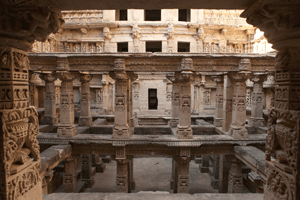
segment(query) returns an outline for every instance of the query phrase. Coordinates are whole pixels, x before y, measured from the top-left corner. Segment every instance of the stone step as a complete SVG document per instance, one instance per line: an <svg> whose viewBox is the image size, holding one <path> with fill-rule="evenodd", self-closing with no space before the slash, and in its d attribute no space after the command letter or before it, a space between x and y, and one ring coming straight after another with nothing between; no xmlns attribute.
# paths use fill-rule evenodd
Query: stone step
<svg viewBox="0 0 300 200"><path fill-rule="evenodd" d="M194 195L188 194L170 194L166 192L141 192L137 193L56 193L45 195L43 195L43 200L83 200L81 199L88 200L100 199L111 200L117 199L128 200L139 200L141 199L146 200L150 200L154 199L159 200L199 200L238 200L263 200L263 194L256 194L252 193L242 194L213 194L209 193L193 194Z"/></svg>

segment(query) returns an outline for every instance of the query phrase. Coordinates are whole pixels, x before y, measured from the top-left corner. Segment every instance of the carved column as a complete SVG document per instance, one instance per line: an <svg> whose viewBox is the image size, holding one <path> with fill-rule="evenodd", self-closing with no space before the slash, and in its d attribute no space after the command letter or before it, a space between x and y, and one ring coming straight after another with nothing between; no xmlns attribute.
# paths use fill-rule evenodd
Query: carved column
<svg viewBox="0 0 300 200"><path fill-rule="evenodd" d="M237 159L238 158L234 158L231 162L229 173L228 182L228 193L242 193L243 185L243 181L242 166L242 162Z"/></svg>
<svg viewBox="0 0 300 200"><path fill-rule="evenodd" d="M64 192L71 193L76 193L77 191L77 185L76 168L76 158L72 156L68 158L67 158L64 163L64 169L63 180Z"/></svg>
<svg viewBox="0 0 300 200"><path fill-rule="evenodd" d="M132 162L132 158L130 158L126 157L125 149L124 145L123 147L116 147L116 152L115 159L117 163L117 175L116 180L117 188L117 192L127 193L131 192L131 187L133 179L133 176L131 167L133 166Z"/></svg>
<svg viewBox="0 0 300 200"><path fill-rule="evenodd" d="M85 183L85 187L90 188L94 185L95 180L94 179L95 172L95 168L92 167L92 155L90 154L82 154L82 170L81 175L82 179Z"/></svg>
<svg viewBox="0 0 300 200"><path fill-rule="evenodd" d="M199 115L200 111L200 105L201 101L200 96L200 89L201 85L200 74L198 71L194 77L194 104L192 114L195 115Z"/></svg>
<svg viewBox="0 0 300 200"><path fill-rule="evenodd" d="M115 72L113 75L116 81L115 84L115 119L113 131L113 138L117 138L121 139L130 137L130 130L128 121L127 96L128 91L129 79L127 74L125 70L125 60L123 59L115 59Z"/></svg>
<svg viewBox="0 0 300 200"><path fill-rule="evenodd" d="M252 78L253 83L254 81L253 88L251 103L251 116L249 122L250 125L255 127L262 126L263 126L264 119L263 118L263 106L264 98L263 87L263 83L265 76L265 75L254 74Z"/></svg>
<svg viewBox="0 0 300 200"><path fill-rule="evenodd" d="M80 102L81 110L79 121L79 125L82 126L92 126L93 121L92 120L90 108L90 81L92 78L92 76L88 74L82 74L80 75L81 87L81 98Z"/></svg>
<svg viewBox="0 0 300 200"><path fill-rule="evenodd" d="M44 41L50 33L57 31L63 21L60 14L55 8L50 7L49 2L43 1L5 1L1 1L0 30L0 128L0 199L7 200L31 199L42 200L42 184L39 172L41 167L40 162L40 148L36 138L39 133L39 127L38 114L34 107L29 107L29 67L28 52L31 50L34 40Z"/></svg>
<svg viewBox="0 0 300 200"><path fill-rule="evenodd" d="M204 104L205 97L204 99L205 94L204 96L205 90L205 86L206 80L205 75L206 77L205 73L201 73L201 80L199 90L199 97L198 97L200 100L199 109L199 113L200 115L204 113L204 105L205 103Z"/></svg>
<svg viewBox="0 0 300 200"><path fill-rule="evenodd" d="M234 81L234 90L232 106L232 120L229 131L228 130L229 135L231 135L235 138L247 138L248 136L248 132L246 128L245 129L246 115L246 85L245 81L247 80L247 73L241 72L237 72L239 73L232 74L231 77Z"/></svg>
<svg viewBox="0 0 300 200"><path fill-rule="evenodd" d="M175 184L174 193L189 193L189 163L191 159L191 149L186 147L181 147L180 150L180 156L175 156L174 158L177 163L177 171L175 179L176 183ZM175 189L176 187L176 191Z"/></svg>
<svg viewBox="0 0 300 200"><path fill-rule="evenodd" d="M203 173L208 173L209 171L209 157L211 156L207 155L202 155L202 160L200 165L199 166L200 172Z"/></svg>
<svg viewBox="0 0 300 200"><path fill-rule="evenodd" d="M181 73L176 73L174 78L180 80L180 105L179 124L176 126L178 127L177 138L180 139L192 139L193 137L193 131L191 127L191 85L192 71L193 62L191 58L183 58L181 62Z"/></svg>
<svg viewBox="0 0 300 200"><path fill-rule="evenodd" d="M275 69L275 108L269 109L268 126L268 131L266 139L266 165L267 181L265 186L264 195L264 200L271 200L288 199L295 200L300 198L300 133L300 70L299 66L300 60L300 29L299 25L300 21L300 1L267 1L265 0L256 2L249 8L244 11L241 16L247 18L247 22L256 26L265 33L265 35L269 42L273 44L273 48L277 50Z"/></svg>
<svg viewBox="0 0 300 200"><path fill-rule="evenodd" d="M213 161L213 169L211 179L211 185L214 189L218 189L219 187L219 170L220 160L220 156L218 155L214 155L213 158L214 158Z"/></svg>
<svg viewBox="0 0 300 200"><path fill-rule="evenodd" d="M215 110L214 125L217 127L222 127L223 119L223 95L224 89L223 80L224 80L222 76L213 76L211 77L216 83L217 81L216 98L216 106Z"/></svg>
<svg viewBox="0 0 300 200"><path fill-rule="evenodd" d="M220 155L219 168L219 193L227 193L228 191L228 182L230 166L231 164L231 160L235 157L233 156Z"/></svg>
<svg viewBox="0 0 300 200"><path fill-rule="evenodd" d="M58 77L59 75L60 80L62 80L61 87L61 94L60 98L61 102L60 107L60 122L59 127L57 131L58 137L72 137L77 134L77 128L74 124L74 104L73 81L76 77L69 72L64 71L66 72L58 72Z"/></svg>
<svg viewBox="0 0 300 200"><path fill-rule="evenodd" d="M38 73L34 73L30 75L30 77L29 84L30 84L29 88L30 102L30 106L35 106L37 109L39 106L39 98L43 98L41 97L39 97L38 88L37 86L39 85L43 85L42 81Z"/></svg>
<svg viewBox="0 0 300 200"><path fill-rule="evenodd" d="M229 76L227 74L225 75L224 76L224 84L223 101L223 117L222 130L226 132L230 131L229 130L229 127L232 121L232 107L233 89L233 84Z"/></svg>
<svg viewBox="0 0 300 200"><path fill-rule="evenodd" d="M51 73L45 73L41 76L45 83L45 115L43 119L42 123L45 124L53 125L58 124L58 118L56 114L56 107L55 88L54 81L56 80L56 76L55 78Z"/></svg>
<svg viewBox="0 0 300 200"><path fill-rule="evenodd" d="M173 84L172 89L173 93L172 98L172 117L170 121L170 125L172 128L177 127L178 122L179 123L180 105L180 83L174 79L172 80Z"/></svg>

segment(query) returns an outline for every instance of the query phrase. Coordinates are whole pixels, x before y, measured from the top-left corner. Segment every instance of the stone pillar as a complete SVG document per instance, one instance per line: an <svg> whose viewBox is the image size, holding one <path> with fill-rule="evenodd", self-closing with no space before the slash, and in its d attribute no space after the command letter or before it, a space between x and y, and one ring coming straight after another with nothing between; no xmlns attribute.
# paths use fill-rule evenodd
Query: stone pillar
<svg viewBox="0 0 300 200"><path fill-rule="evenodd" d="M125 148L126 147L116 147L116 152L115 159L117 163L117 176L116 178L117 192L126 193L128 193L132 191L131 186L132 186L133 178L133 170L132 165L133 167L132 158L133 157L126 157Z"/></svg>
<svg viewBox="0 0 300 200"><path fill-rule="evenodd" d="M172 128L177 127L178 123L179 123L180 105L180 83L175 80L173 80L173 85L172 89L173 93L172 98L172 117L170 121L170 125Z"/></svg>
<svg viewBox="0 0 300 200"><path fill-rule="evenodd" d="M32 45L35 39L39 41L44 41L50 33L57 31L63 21L58 9L51 6L51 11L48 2L42 1L1 1L0 40L0 125L0 199L7 200L13 199L14 200L29 199L42 200L42 183L39 172L41 167L40 156L40 148L36 138L39 133L39 124L37 112L35 108L29 106L29 65L28 52L31 51Z"/></svg>
<svg viewBox="0 0 300 200"><path fill-rule="evenodd" d="M176 126L178 127L177 138L180 139L192 139L193 137L193 131L191 127L191 85L192 71L193 62L191 58L183 58L181 62L181 73L176 73L174 78L180 80L180 105L179 124Z"/></svg>
<svg viewBox="0 0 300 200"><path fill-rule="evenodd" d="M63 180L64 192L69 193L76 193L77 191L77 185L76 168L76 158L72 156L68 158L67 158L64 163L64 169Z"/></svg>
<svg viewBox="0 0 300 200"><path fill-rule="evenodd" d="M43 84L42 80L41 79L39 74L37 73L28 73L31 74L30 77L29 84L30 84L29 88L30 102L30 106L36 106L34 107L39 108L39 98L43 98L38 96L40 95L39 94L37 86L42 86Z"/></svg>
<svg viewBox="0 0 300 200"><path fill-rule="evenodd" d="M218 189L219 187L219 170L220 160L220 156L218 155L214 155L213 165L213 169L211 179L211 185L214 189Z"/></svg>
<svg viewBox="0 0 300 200"><path fill-rule="evenodd" d="M127 105L128 107L127 97L128 93L129 79L127 74L125 70L125 59L121 59L117 58L119 59L115 59L115 73L111 75L113 75L116 81L115 84L115 119L113 131L113 138L123 139L124 138L129 138L130 136L130 131L128 117L128 112Z"/></svg>
<svg viewBox="0 0 300 200"><path fill-rule="evenodd" d="M180 156L175 156L174 158L177 163L177 174L176 172L177 177L175 179L176 183L175 184L174 193L185 193L189 193L189 163L191 159L191 150L190 148L182 147L180 149ZM175 187L177 191L175 192Z"/></svg>
<svg viewBox="0 0 300 200"><path fill-rule="evenodd" d="M52 180L54 173L54 171L52 170L47 172L46 172L42 178L42 188L43 194L48 194L48 185Z"/></svg>
<svg viewBox="0 0 300 200"><path fill-rule="evenodd" d="M77 134L77 128L74 124L74 104L73 81L76 77L70 73L71 72L58 72L58 77L59 75L60 80L62 80L61 87L61 94L60 98L61 102L60 107L60 122L59 127L57 131L58 137L72 137Z"/></svg>
<svg viewBox="0 0 300 200"><path fill-rule="evenodd" d="M243 187L243 181L242 166L242 162L240 161L236 158L234 158L231 162L229 173L228 182L228 193L242 193Z"/></svg>
<svg viewBox="0 0 300 200"><path fill-rule="evenodd" d="M201 73L197 72L194 78L194 101L192 114L195 115L199 115L200 111L200 105L201 101L200 96L200 89L201 85L200 74Z"/></svg>
<svg viewBox="0 0 300 200"><path fill-rule="evenodd" d="M41 76L45 83L45 115L43 119L42 123L45 124L53 125L58 124L58 118L56 114L56 105L55 90L54 81L57 79L50 73L45 73Z"/></svg>
<svg viewBox="0 0 300 200"><path fill-rule="evenodd" d="M92 155L90 154L82 154L82 168L81 175L82 179L85 183L85 187L90 188L94 185L95 179L94 181L95 168L92 167Z"/></svg>
<svg viewBox="0 0 300 200"><path fill-rule="evenodd" d="M132 191L135 190L135 183L133 171L133 157L131 157L127 156L128 164L128 180L129 184L128 188L128 192L130 193L134 192Z"/></svg>
<svg viewBox="0 0 300 200"><path fill-rule="evenodd" d="M100 160L99 154L92 154L92 166L96 168L96 172L101 173L103 173L106 169L106 163L105 165L102 159L102 157Z"/></svg>
<svg viewBox="0 0 300 200"><path fill-rule="evenodd" d="M209 171L209 155L202 155L202 160L200 165L199 166L200 172L203 173L208 173Z"/></svg>
<svg viewBox="0 0 300 200"><path fill-rule="evenodd" d="M204 114L204 100L205 84L206 83L205 74L203 73L201 73L201 79L199 91L199 97L200 101L199 108L199 114L202 115Z"/></svg>
<svg viewBox="0 0 300 200"><path fill-rule="evenodd" d="M225 75L224 76L224 84L223 101L223 117L222 130L226 132L230 131L229 130L229 127L231 123L232 119L232 105L233 91L233 87L232 82L229 76L227 74Z"/></svg>
<svg viewBox="0 0 300 200"><path fill-rule="evenodd" d="M219 193L227 193L228 191L228 180L230 167L231 161L233 158L233 156L220 155L219 168Z"/></svg>
<svg viewBox="0 0 300 200"><path fill-rule="evenodd" d="M246 128L245 129L246 117L246 85L245 81L247 80L247 74L243 72L239 72L232 75L231 76L231 77L234 81L234 90L232 106L232 121L228 133L235 138L247 138L248 136L248 132Z"/></svg>
<svg viewBox="0 0 300 200"><path fill-rule="evenodd" d="M81 111L79 121L79 126L92 126L93 121L92 120L90 108L90 81L92 78L92 76L88 74L82 74L80 75L81 87L81 96L80 103Z"/></svg>
<svg viewBox="0 0 300 200"><path fill-rule="evenodd" d="M170 189L174 190L173 191L173 193L177 193L177 185L178 179L177 181L178 177L178 165L175 159L174 158L173 156L172 158L172 175L170 183Z"/></svg>
<svg viewBox="0 0 300 200"><path fill-rule="evenodd" d="M253 74L252 81L254 82L253 87L252 97L251 102L251 116L249 121L249 125L256 127L261 126L263 126L264 119L263 118L263 105L264 99L263 86L263 82L265 78L265 75Z"/></svg>
<svg viewBox="0 0 300 200"><path fill-rule="evenodd" d="M223 82L224 80L222 76L213 76L211 77L216 83L217 81L216 98L216 105L215 110L214 125L217 127L222 127L223 119L223 98L224 86Z"/></svg>
<svg viewBox="0 0 300 200"><path fill-rule="evenodd" d="M300 5L300 1L260 1L255 3L249 8L244 11L241 16L247 18L247 22L257 27L263 31L269 42L273 44L273 48L277 50L275 69L275 107L269 110L268 123L268 132L266 138L266 161L265 165L267 176L267 180L264 191L264 200L295 199L299 199L300 195L300 183L299 179L300 169L299 165L300 161L300 97L299 93L300 89L300 70L299 66L300 60L300 29L299 25L300 21L300 12L299 14ZM271 155L275 160L271 159Z"/></svg>

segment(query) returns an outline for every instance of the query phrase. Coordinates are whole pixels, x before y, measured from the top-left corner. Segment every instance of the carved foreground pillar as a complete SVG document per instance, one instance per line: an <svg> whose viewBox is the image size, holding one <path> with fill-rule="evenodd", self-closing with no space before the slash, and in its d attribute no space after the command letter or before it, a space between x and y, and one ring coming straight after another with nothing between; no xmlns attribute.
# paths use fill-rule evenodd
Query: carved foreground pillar
<svg viewBox="0 0 300 200"><path fill-rule="evenodd" d="M175 163L176 166L175 171L177 168L177 172L175 172L175 182L174 193L189 193L189 163L191 160L191 148L181 147L180 152L180 156L176 156L174 157L176 164Z"/></svg>
<svg viewBox="0 0 300 200"><path fill-rule="evenodd" d="M243 187L243 179L242 166L242 162L235 158L231 161L231 163L229 172L228 183L228 193L242 193Z"/></svg>
<svg viewBox="0 0 300 200"><path fill-rule="evenodd" d="M64 169L63 180L64 192L69 193L76 193L77 191L77 181L76 172L77 162L76 157L72 156L68 158L64 161Z"/></svg>
<svg viewBox="0 0 300 200"><path fill-rule="evenodd" d="M39 145L36 138L39 133L39 128L38 115L34 107L29 107L29 96L28 79L29 62L27 54L31 49L35 39L42 41L52 32L56 32L62 21L60 15L44 1L24 1L1 1L0 22L0 200L16 200L23 199L42 200L42 186L41 179L39 175L40 165L40 158Z"/></svg>
<svg viewBox="0 0 300 200"><path fill-rule="evenodd" d="M81 110L79 121L79 125L82 126L92 126L93 121L92 120L90 108L90 81L92 78L92 76L88 74L82 74L80 75L81 87L81 98L80 102Z"/></svg>
<svg viewBox="0 0 300 200"><path fill-rule="evenodd" d="M217 82L216 99L216 106L215 110L214 125L217 127L222 127L223 119L223 95L224 89L223 80L224 82L223 76L212 76L211 78L216 82Z"/></svg>
<svg viewBox="0 0 300 200"><path fill-rule="evenodd" d="M267 179L264 192L264 200L270 200L272 199L277 200L282 199L293 200L300 199L300 106L300 26L300 1L269 1L259 1L243 12L241 16L247 18L247 22L263 30L269 42L273 44L273 48L277 50L275 69L275 108L269 109L268 126L268 131L266 139L266 165ZM275 160L271 159L271 154Z"/></svg>
<svg viewBox="0 0 300 200"><path fill-rule="evenodd" d="M128 117L128 111L127 107L128 105L127 101L129 80L128 76L125 70L125 60L123 59L115 59L115 73L111 75L116 79L115 86L115 119L112 138L116 138L121 139L130 137L130 131Z"/></svg>
<svg viewBox="0 0 300 200"><path fill-rule="evenodd" d="M56 114L56 105L55 90L54 81L57 79L52 74L48 73L44 73L41 77L45 82L45 107L44 105L45 111L45 115L43 119L42 123L45 124L53 125L58 124L58 118Z"/></svg>
<svg viewBox="0 0 300 200"><path fill-rule="evenodd" d="M243 72L239 72L232 75L231 76L231 77L234 81L234 90L232 106L232 121L228 133L235 138L247 138L248 136L248 132L246 128L245 129L246 115L246 85L245 81L247 80L247 74Z"/></svg>
<svg viewBox="0 0 300 200"><path fill-rule="evenodd" d="M62 80L61 87L61 91L60 102L61 100L60 109L60 123L57 132L58 137L72 137L77 134L77 128L74 123L74 100L73 85L73 81L76 77L69 72L63 71L65 72L58 72L58 77L59 75L60 80Z"/></svg>
<svg viewBox="0 0 300 200"><path fill-rule="evenodd" d="M177 138L180 139L192 139L193 137L193 131L191 127L191 86L192 70L193 62L191 58L183 58L181 62L181 73L176 73L174 78L180 80L180 105L179 124L176 126L178 127Z"/></svg>
<svg viewBox="0 0 300 200"><path fill-rule="evenodd" d="M254 74L253 78L252 76L252 81L254 82L253 87L253 89L251 101L251 116L248 124L255 127L262 126L264 121L263 116L263 100L264 96L263 89L263 82L265 77L264 75Z"/></svg>

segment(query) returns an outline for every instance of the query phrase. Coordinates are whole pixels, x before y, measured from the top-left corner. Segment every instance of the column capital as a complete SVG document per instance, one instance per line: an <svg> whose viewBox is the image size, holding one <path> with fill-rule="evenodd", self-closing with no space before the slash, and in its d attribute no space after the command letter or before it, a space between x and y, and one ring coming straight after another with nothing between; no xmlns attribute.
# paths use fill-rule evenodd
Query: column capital
<svg viewBox="0 0 300 200"><path fill-rule="evenodd" d="M61 72L56 72L57 77L62 81L70 82L74 80L76 77L76 76L71 73L67 71L59 71Z"/></svg>
<svg viewBox="0 0 300 200"><path fill-rule="evenodd" d="M267 74L263 73L254 73L253 75L252 73L251 81L253 81L255 83L262 83L266 80L267 76Z"/></svg>
<svg viewBox="0 0 300 200"><path fill-rule="evenodd" d="M41 79L42 79L46 82L48 83L49 82L53 82L58 78L54 77L56 76L51 73L41 73L41 77L40 75Z"/></svg>
<svg viewBox="0 0 300 200"><path fill-rule="evenodd" d="M84 83L85 82L90 82L92 80L93 76L93 75L81 73L80 76L80 82Z"/></svg>
<svg viewBox="0 0 300 200"><path fill-rule="evenodd" d="M219 83L223 83L224 81L223 75L215 75L211 76L211 79L215 82Z"/></svg>

